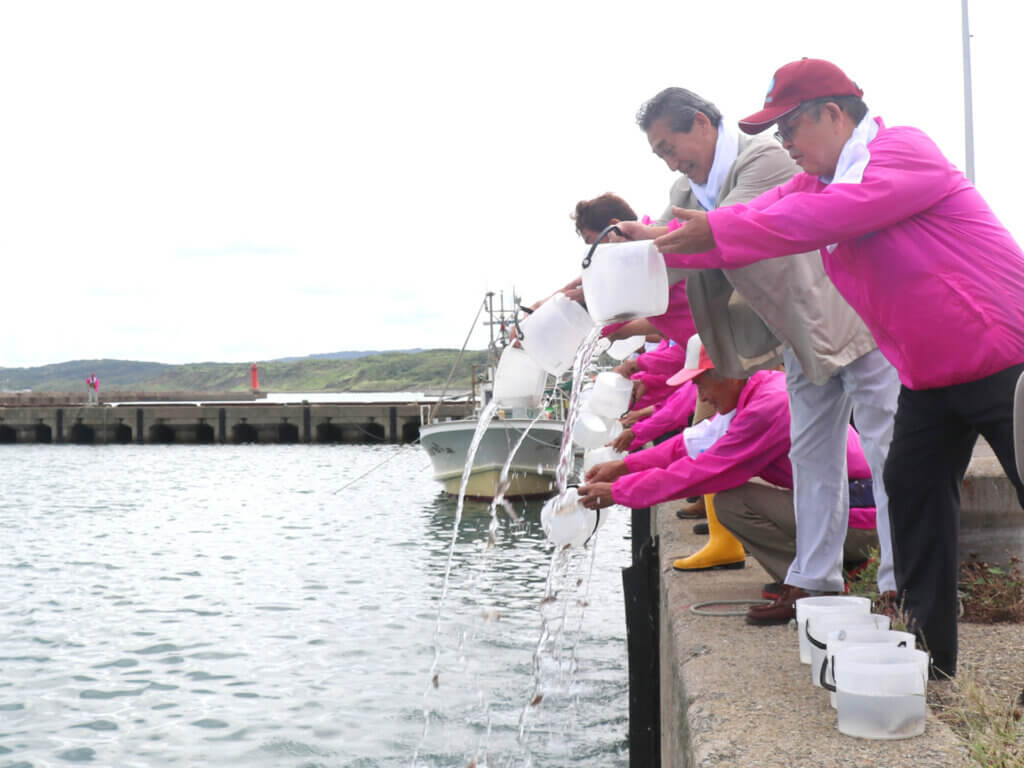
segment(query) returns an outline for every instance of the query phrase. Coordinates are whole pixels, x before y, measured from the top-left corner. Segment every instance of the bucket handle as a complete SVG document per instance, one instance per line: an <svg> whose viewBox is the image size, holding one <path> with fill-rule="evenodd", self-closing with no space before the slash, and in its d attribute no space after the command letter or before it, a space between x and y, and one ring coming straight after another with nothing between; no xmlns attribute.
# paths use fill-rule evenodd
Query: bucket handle
<svg viewBox="0 0 1024 768"><path fill-rule="evenodd" d="M597 246L609 233L613 231L623 237L625 237L624 233L614 224L610 224L602 230L591 246L582 262L582 267L585 269L590 266L592 258Z"/></svg>
<svg viewBox="0 0 1024 768"><path fill-rule="evenodd" d="M809 642L814 646L822 650L826 649L826 645L822 643L813 637L810 633L810 619L808 618L805 622L805 634Z"/></svg>
<svg viewBox="0 0 1024 768"><path fill-rule="evenodd" d="M519 317L518 312L513 312L513 323L515 327L517 335L517 339L521 341L526 337L519 323ZM534 310L519 303L519 308L526 315L532 314Z"/></svg>
<svg viewBox="0 0 1024 768"><path fill-rule="evenodd" d="M836 685L828 683L826 678L826 674L828 666L828 657L827 655L823 660L820 672L819 682L823 688L831 692L836 692ZM835 678L835 658L833 654L832 659L832 669L833 681Z"/></svg>
<svg viewBox="0 0 1024 768"><path fill-rule="evenodd" d="M595 509L595 523L593 529L585 540L582 546L586 546L596 533L600 525L601 517L601 509ZM580 488L580 483L566 483L566 489L571 488Z"/></svg>
<svg viewBox="0 0 1024 768"><path fill-rule="evenodd" d="M832 679L835 680L835 654L827 654L823 660L819 678L819 682L823 688L832 692L836 692L836 685L828 683L826 679L826 673L829 662L831 656L832 674ZM907 645L907 641L903 640L895 647L905 648Z"/></svg>

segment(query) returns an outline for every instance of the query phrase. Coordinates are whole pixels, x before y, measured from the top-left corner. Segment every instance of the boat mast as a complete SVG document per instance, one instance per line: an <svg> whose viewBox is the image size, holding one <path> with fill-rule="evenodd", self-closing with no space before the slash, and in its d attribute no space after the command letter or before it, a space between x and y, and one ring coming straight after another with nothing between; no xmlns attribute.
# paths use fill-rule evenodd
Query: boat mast
<svg viewBox="0 0 1024 768"><path fill-rule="evenodd" d="M962 12L963 79L964 85L965 151L966 176L971 183L975 183L973 134L973 118L971 80L970 47L970 37L968 11L968 0L961 0Z"/></svg>

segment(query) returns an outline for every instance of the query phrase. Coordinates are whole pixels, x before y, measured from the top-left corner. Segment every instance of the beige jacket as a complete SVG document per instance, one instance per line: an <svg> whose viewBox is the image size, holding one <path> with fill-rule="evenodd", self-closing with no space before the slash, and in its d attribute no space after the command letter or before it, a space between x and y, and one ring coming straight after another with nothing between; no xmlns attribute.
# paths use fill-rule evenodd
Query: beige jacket
<svg viewBox="0 0 1024 768"><path fill-rule="evenodd" d="M817 251L766 260L739 269L678 270L687 277L687 296L696 326L716 367L729 377L743 378L755 370L776 365L781 361L779 342L792 348L810 382L822 385L836 370L878 347L865 325L841 296L824 271L820 255ZM718 207L747 202L790 179L799 169L778 142L763 136L740 135L738 156L720 190ZM670 189L670 205L658 222L665 223L672 218L671 205L692 209L703 209L684 175Z"/></svg>

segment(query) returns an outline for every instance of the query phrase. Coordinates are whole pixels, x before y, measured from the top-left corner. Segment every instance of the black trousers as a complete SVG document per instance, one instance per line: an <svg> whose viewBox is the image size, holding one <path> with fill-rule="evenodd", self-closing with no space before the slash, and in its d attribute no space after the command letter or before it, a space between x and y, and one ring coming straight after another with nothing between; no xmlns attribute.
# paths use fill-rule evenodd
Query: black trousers
<svg viewBox="0 0 1024 768"><path fill-rule="evenodd" d="M1013 402L1015 385L1024 368L1024 362L977 381L928 390L900 389L894 431L884 471L884 481L889 500L896 583L922 647L930 652L935 672L952 676L957 670L957 590L959 563L960 488L979 432L989 442L1008 477L1013 481L1022 507L1024 507L1024 486L1016 472L1013 437Z"/></svg>

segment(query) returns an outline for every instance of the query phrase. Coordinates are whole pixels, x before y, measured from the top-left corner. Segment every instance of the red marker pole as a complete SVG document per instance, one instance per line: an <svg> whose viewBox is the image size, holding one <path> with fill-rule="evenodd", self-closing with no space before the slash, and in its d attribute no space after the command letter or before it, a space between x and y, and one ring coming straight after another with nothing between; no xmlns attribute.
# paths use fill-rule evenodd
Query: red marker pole
<svg viewBox="0 0 1024 768"><path fill-rule="evenodd" d="M251 366L251 388L254 390L259 390L258 366L254 363Z"/></svg>

